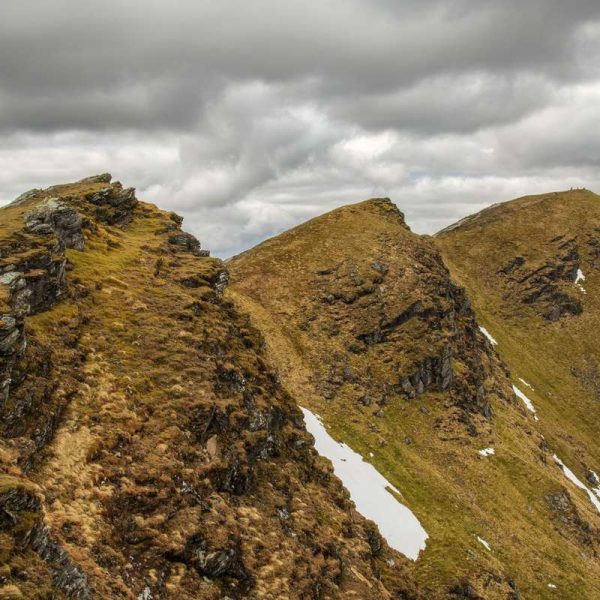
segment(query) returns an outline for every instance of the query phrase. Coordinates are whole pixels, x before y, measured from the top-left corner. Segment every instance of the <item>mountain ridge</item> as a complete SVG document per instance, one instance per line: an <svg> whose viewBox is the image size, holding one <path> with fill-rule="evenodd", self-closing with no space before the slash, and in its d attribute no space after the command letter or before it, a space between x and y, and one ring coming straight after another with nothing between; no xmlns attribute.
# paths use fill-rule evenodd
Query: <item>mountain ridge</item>
<svg viewBox="0 0 600 600"><path fill-rule="evenodd" d="M4 400L0 417L1 518L0 536L3 552L0 594L7 598L216 598L422 597L405 567L405 558L388 548L373 525L359 515L327 463L316 454L296 403L281 387L261 352L262 338L222 295L228 276L222 261L209 257L194 237L180 230L181 217L137 200L133 188L125 188L105 174L75 183L32 192L0 211L0 289L3 298L0 337L0 371Z"/></svg>
<svg viewBox="0 0 600 600"><path fill-rule="evenodd" d="M595 341L585 334L600 322L598 263L600 256L600 213L597 196L585 190L531 196L491 207L431 237L413 233L390 198L375 198L329 211L224 262L211 257L194 236L181 230L182 217L145 203L105 173L73 183L28 191L0 212L0 598L267 599L381 598L386 599L506 600L598 597L600 535L597 424L592 417L600 397L600 358ZM365 520L341 465L349 460L379 492L405 508L423 528L425 543L409 560L385 542L383 522ZM328 448L345 448L343 458L326 455Z"/></svg>
<svg viewBox="0 0 600 600"><path fill-rule="evenodd" d="M523 399L525 387L498 356L470 312L468 295L437 319L435 305L442 306L448 293L460 299L464 293L453 282L439 255L438 237L420 236L372 211L373 200L337 209L267 241L228 262L233 282L227 292L265 334L268 354L280 372L284 386L310 410L322 416L332 435L372 462L398 488L431 537L412 569L421 585L441 588L451 597L512 598L531 596L543 598L582 593L592 598L598 591L591 582L596 566L578 564L579 545L596 549L597 516L589 499L562 485L568 483ZM437 365L430 350L462 337L473 340L472 346L459 344ZM562 505L570 512L570 531L554 529L552 524ZM562 535L580 541L563 550ZM571 577L564 569L564 559L577 574ZM431 518L436 511L446 516L443 523ZM467 382L478 372L485 375L472 385ZM477 545L484 547L488 556L478 554ZM464 465L455 473L453 463Z"/></svg>

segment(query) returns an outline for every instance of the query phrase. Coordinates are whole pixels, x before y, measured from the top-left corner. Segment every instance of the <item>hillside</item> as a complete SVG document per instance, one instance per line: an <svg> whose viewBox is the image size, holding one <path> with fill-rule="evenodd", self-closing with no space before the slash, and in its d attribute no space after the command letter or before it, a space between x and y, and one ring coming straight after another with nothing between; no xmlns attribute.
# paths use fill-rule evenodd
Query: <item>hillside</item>
<svg viewBox="0 0 600 600"><path fill-rule="evenodd" d="M600 470L600 424L599 413L600 391L600 345L598 341L600 316L600 197L586 189L524 197L497 205L460 222L437 235L437 241L453 274L469 291L479 318L497 341L497 350L516 376L521 377L534 386L529 395L540 418L535 428L544 435L548 444L586 487L588 491L569 489L569 494L585 502L590 491L600 497L600 482L597 475ZM598 555L592 554L588 561L599 561Z"/></svg>
<svg viewBox="0 0 600 600"><path fill-rule="evenodd" d="M282 388L263 351L263 338L222 294L229 277L222 262L209 256L194 237L180 230L181 218L139 201L133 191L103 174L72 184L27 192L0 213L0 598L75 599L304 599L335 598L416 599L422 597L406 567L408 561L385 544L374 525L357 513L329 463L315 453L296 401Z"/></svg>
<svg viewBox="0 0 600 600"><path fill-rule="evenodd" d="M398 210L388 199L375 199L337 209L263 243L228 262L232 280L226 295L252 316L252 323L264 333L268 359L278 368L284 388L301 404L310 425L313 415L319 415L329 433L375 467L398 492L398 499L413 513L429 536L411 569L426 594L442 593L451 598L517 599L522 598L600 598L600 565L598 561L600 516L588 496L572 484L552 455L556 452L569 465L573 455L541 426L547 416L540 406L540 421L527 407L529 389L515 377L522 377L538 389L553 373L537 377L541 366L519 369L519 363L504 362L479 326L465 291L453 282L433 239L411 233ZM582 440L590 440L595 427L590 403ZM455 248L473 249L474 265L480 236L456 243ZM507 242L491 236L480 243L492 253L495 244ZM516 344L526 353L535 341L520 336ZM482 312L482 323L495 332L493 318ZM466 277L457 269L457 279L475 294ZM543 322L559 326L548 306L543 307L549 318ZM559 313L567 314L574 303L564 300ZM499 349L510 334L498 329ZM319 440L323 433L314 420L311 430ZM486 299L477 296L474 305L478 313ZM482 261L483 269L490 269L491 258ZM581 343L594 343L588 334ZM574 428L564 436L578 434Z"/></svg>

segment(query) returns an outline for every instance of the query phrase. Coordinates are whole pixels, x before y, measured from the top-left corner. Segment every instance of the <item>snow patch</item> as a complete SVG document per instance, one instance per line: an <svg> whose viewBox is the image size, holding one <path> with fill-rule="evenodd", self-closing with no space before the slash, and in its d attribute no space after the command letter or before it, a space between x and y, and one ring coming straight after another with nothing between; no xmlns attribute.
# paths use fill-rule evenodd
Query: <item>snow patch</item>
<svg viewBox="0 0 600 600"><path fill-rule="evenodd" d="M585 276L581 269L582 268L578 268L575 281L575 285L584 293L586 293L586 291L582 284L579 282L585 281Z"/></svg>
<svg viewBox="0 0 600 600"><path fill-rule="evenodd" d="M526 381L522 378L519 377L519 380L526 386L533 390L534 390L533 386L532 386Z"/></svg>
<svg viewBox="0 0 600 600"><path fill-rule="evenodd" d="M485 540L478 536L477 535L477 540L489 551L491 551L491 548L489 543Z"/></svg>
<svg viewBox="0 0 600 600"><path fill-rule="evenodd" d="M478 451L479 454L483 456L487 456L494 455L495 453L495 449L491 447L490 447Z"/></svg>
<svg viewBox="0 0 600 600"><path fill-rule="evenodd" d="M492 345L498 345L498 343L495 339L489 332L486 328L480 326L479 328L481 332L488 340Z"/></svg>
<svg viewBox="0 0 600 600"><path fill-rule="evenodd" d="M315 448L319 454L331 460L335 474L349 491L358 511L367 518L372 520L378 525L380 532L389 545L411 559L416 561L420 551L424 549L428 535L414 514L405 506L399 502L392 492L399 495L399 491L369 463L345 444L336 442L326 430L320 418L307 409L301 407L304 417L307 430L315 437Z"/></svg>
<svg viewBox="0 0 600 600"><path fill-rule="evenodd" d="M539 420L538 419L535 408L533 404L529 398L517 387L513 384L513 390L517 397L521 399L529 410L533 413L535 421Z"/></svg>
<svg viewBox="0 0 600 600"><path fill-rule="evenodd" d="M583 490L587 493L590 500L594 505L600 514L600 499L596 497L595 493L593 492L584 484L578 478L561 460L555 453L553 457L555 461L561 468L566 477L574 484L579 488Z"/></svg>

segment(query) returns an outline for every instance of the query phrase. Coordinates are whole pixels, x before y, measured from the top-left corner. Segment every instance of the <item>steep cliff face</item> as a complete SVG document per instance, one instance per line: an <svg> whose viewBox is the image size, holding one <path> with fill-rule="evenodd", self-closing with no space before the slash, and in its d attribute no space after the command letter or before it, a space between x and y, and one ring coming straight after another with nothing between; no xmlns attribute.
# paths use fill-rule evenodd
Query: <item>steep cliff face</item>
<svg viewBox="0 0 600 600"><path fill-rule="evenodd" d="M265 335L269 359L278 367L284 386L303 406L321 415L333 434L375 465L400 492L429 534L426 548L411 567L423 587L456 598L549 598L577 593L588 599L598 595L598 514L590 500L573 491L537 426L537 420L513 390L515 380L479 327L465 291L454 283L432 239L411 234L397 208L388 199L375 199L338 209L272 239L229 261L232 283L227 293ZM554 291L539 300L541 321L555 323L546 313ZM571 259L558 275L544 273L553 281L567 275ZM523 302L524 310L539 306ZM582 563L581 552L591 558Z"/></svg>
<svg viewBox="0 0 600 600"><path fill-rule="evenodd" d="M0 211L0 545L0 598L163 598L192 599L255 598L421 598L406 567L406 560L383 542L375 526L358 514L328 462L316 455L297 406L265 359L263 338L223 294L228 278L223 262L209 257L194 237L180 230L181 218L136 200L135 193L103 175L72 184L29 192Z"/></svg>

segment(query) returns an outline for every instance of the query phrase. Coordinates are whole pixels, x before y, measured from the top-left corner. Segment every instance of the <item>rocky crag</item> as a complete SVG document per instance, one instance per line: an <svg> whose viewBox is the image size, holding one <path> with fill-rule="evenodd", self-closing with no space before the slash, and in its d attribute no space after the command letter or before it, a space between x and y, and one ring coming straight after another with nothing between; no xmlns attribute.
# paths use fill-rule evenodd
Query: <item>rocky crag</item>
<svg viewBox="0 0 600 600"><path fill-rule="evenodd" d="M29 192L0 210L0 598L49 598L216 599L422 598L402 556L388 548L374 525L359 515L327 461L316 455L295 400L282 388L263 351L264 339L223 293L229 277L222 261L211 258L194 237L181 230L181 218L139 201L132 188L124 188L105 174L70 184ZM441 362L423 362L419 377L430 385L451 385L442 375L429 382L429 372L448 370Z"/></svg>

